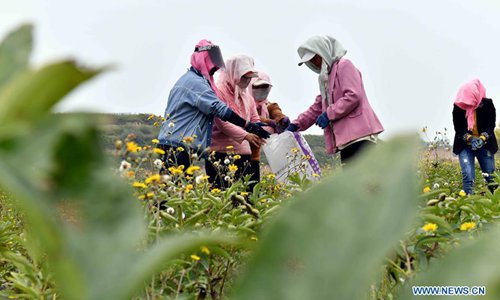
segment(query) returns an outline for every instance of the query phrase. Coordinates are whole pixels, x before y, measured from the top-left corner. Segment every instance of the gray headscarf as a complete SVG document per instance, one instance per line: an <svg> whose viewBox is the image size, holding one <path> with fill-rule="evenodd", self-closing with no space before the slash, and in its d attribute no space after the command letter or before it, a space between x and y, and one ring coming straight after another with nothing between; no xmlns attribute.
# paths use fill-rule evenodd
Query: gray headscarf
<svg viewBox="0 0 500 300"><path fill-rule="evenodd" d="M310 69L319 74L318 80L321 94L324 100L326 100L328 104L332 103L327 91L330 71L335 62L345 55L347 51L343 47L337 40L329 36L323 35L325 36L314 36L310 38L300 46L297 51L301 59L306 53L311 52L319 55L322 59L322 63L321 70L318 70L310 61L304 62Z"/></svg>

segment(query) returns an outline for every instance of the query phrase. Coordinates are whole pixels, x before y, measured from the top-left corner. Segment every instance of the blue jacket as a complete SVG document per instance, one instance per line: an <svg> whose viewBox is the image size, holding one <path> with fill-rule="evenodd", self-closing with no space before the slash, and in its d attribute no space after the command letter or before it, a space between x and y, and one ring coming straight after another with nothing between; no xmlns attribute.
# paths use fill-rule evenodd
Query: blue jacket
<svg viewBox="0 0 500 300"><path fill-rule="evenodd" d="M166 120L162 124L158 138L161 144L168 145L176 147L181 146L185 148L189 147L201 153L210 145L214 118L216 116L224 120L231 114L231 110L221 101L216 96L208 80L204 78L200 72L191 67L175 84L170 92L164 116ZM195 140L189 144L183 142L184 137L191 137Z"/></svg>

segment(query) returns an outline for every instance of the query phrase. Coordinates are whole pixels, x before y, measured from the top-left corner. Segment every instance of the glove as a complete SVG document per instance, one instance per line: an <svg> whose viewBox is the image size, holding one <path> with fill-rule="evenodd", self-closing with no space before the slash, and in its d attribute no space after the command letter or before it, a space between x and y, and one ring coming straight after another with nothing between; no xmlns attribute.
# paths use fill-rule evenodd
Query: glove
<svg viewBox="0 0 500 300"><path fill-rule="evenodd" d="M327 113L325 112L318 117L315 124L322 128L323 129L325 129L328 125L330 121L327 116Z"/></svg>
<svg viewBox="0 0 500 300"><path fill-rule="evenodd" d="M285 131L289 131L294 132L298 131L299 127L296 124L292 123L285 129Z"/></svg>
<svg viewBox="0 0 500 300"><path fill-rule="evenodd" d="M258 124L249 122L245 127L244 129L248 132L256 135L262 138L266 139L270 137L270 134L260 126Z"/></svg>
<svg viewBox="0 0 500 300"><path fill-rule="evenodd" d="M271 128L276 129L277 125L275 121L271 120L268 122L268 126L273 127Z"/></svg>
<svg viewBox="0 0 500 300"><path fill-rule="evenodd" d="M471 144L472 150L476 150L480 148L484 145L484 143L483 139L474 137L472 137L471 142Z"/></svg>
<svg viewBox="0 0 500 300"><path fill-rule="evenodd" d="M279 121L276 129L278 133L281 133L285 131L286 129L290 124L290 119L286 116Z"/></svg>

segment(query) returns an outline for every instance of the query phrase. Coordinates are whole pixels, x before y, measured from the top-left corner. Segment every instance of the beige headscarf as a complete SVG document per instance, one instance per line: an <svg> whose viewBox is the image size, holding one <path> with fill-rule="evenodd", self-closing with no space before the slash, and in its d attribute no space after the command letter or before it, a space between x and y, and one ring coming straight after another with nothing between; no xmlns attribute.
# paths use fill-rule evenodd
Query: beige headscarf
<svg viewBox="0 0 500 300"><path fill-rule="evenodd" d="M322 66L320 71L309 61L304 62L310 69L319 74L318 81L321 95L328 104L332 103L327 91L328 88L329 74L333 65L341 58L345 55L347 51L343 47L337 40L329 36L323 35L325 36L314 36L310 38L300 46L297 51L301 59L308 53L318 54L322 59Z"/></svg>

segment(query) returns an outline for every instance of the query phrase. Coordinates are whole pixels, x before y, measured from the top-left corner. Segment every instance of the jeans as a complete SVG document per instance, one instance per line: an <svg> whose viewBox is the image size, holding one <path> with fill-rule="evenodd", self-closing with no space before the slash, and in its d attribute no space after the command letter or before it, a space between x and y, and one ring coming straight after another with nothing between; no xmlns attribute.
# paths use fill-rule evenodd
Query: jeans
<svg viewBox="0 0 500 300"><path fill-rule="evenodd" d="M485 180L489 183L493 182L493 174L495 170L495 161L494 156L489 150L482 148L473 151L470 147L465 147L459 154L459 160L461 168L463 184L463 189L466 194L471 194L474 192L472 190L474 185L475 173L475 158L477 158Z"/></svg>

